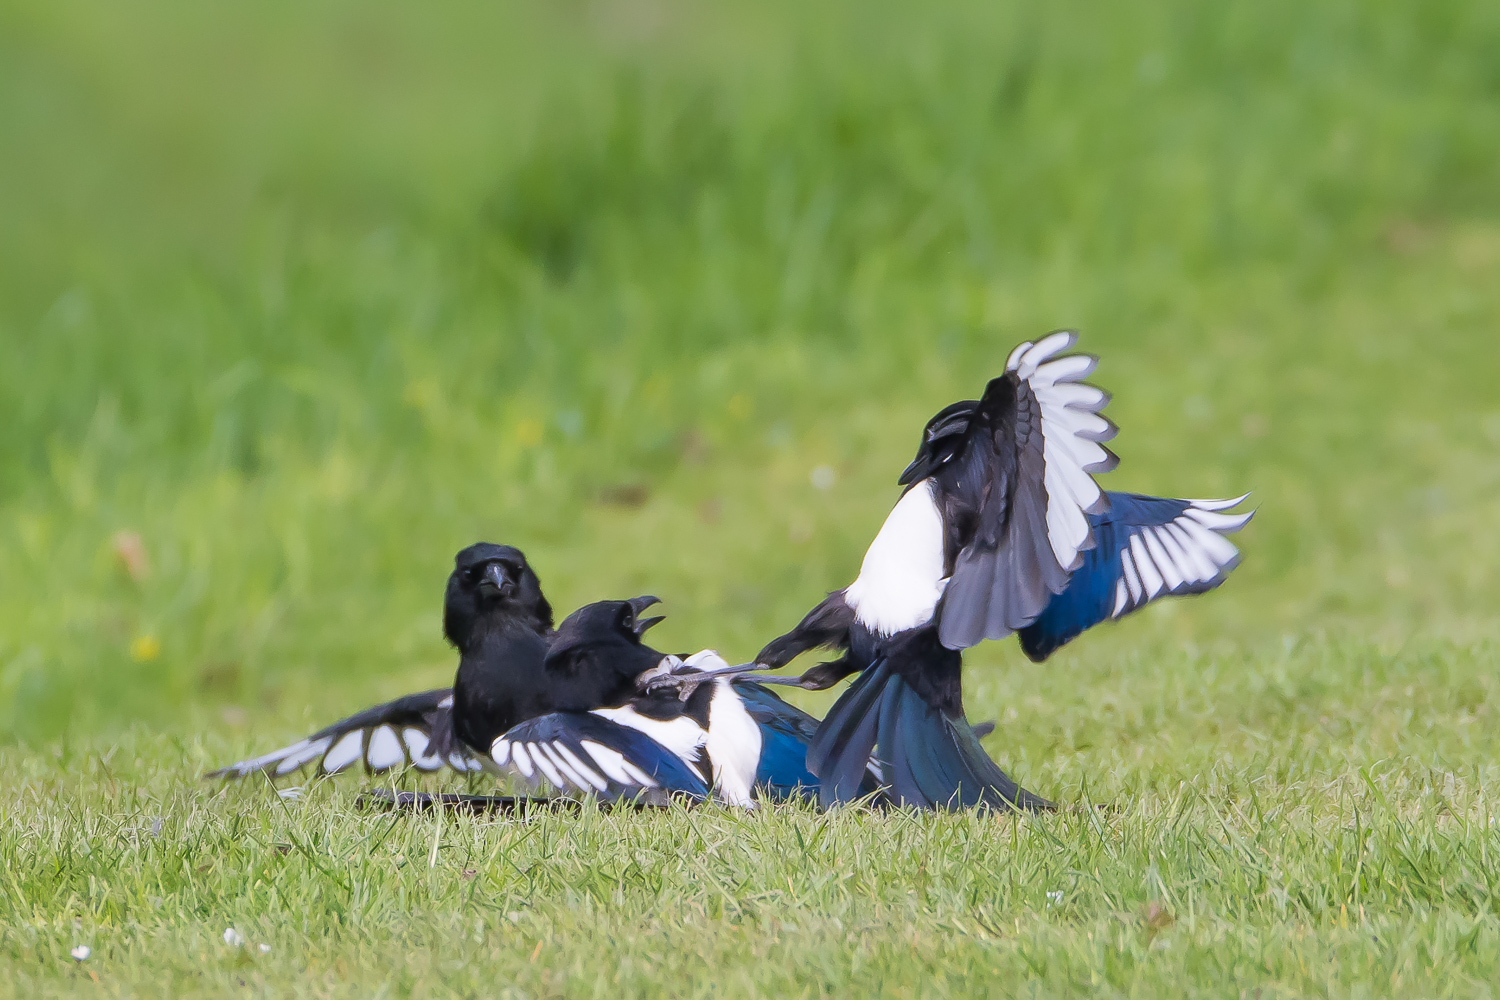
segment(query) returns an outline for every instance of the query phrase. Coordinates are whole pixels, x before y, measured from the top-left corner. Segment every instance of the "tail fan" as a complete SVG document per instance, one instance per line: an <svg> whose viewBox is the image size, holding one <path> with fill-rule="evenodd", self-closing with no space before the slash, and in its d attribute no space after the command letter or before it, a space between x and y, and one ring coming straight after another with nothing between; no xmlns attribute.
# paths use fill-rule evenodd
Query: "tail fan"
<svg viewBox="0 0 1500 1000"><path fill-rule="evenodd" d="M893 803L925 809L982 807L1003 810L1041 810L1053 808L1052 803L1020 787L985 752L964 718L951 718L928 703L892 669L888 660L882 659L865 671L835 704L808 750L808 766L820 779L820 804L825 807L859 798L858 777L872 756L879 762L886 794Z"/></svg>

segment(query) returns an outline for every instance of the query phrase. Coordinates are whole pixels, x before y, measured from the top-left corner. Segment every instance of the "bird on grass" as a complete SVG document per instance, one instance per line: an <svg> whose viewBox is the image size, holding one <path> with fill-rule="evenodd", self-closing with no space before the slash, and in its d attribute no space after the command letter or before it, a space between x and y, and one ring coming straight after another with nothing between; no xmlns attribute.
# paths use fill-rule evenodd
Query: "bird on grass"
<svg viewBox="0 0 1500 1000"><path fill-rule="evenodd" d="M551 710L526 681L539 675L553 630L553 610L543 594L539 579L519 548L479 542L459 552L445 588L443 627L445 638L462 654L454 687L411 694L352 715L284 748L210 772L205 778L241 778L254 774L282 777L315 762L320 775L335 774L361 762L371 774L408 766L430 773L446 766L461 773L483 771L481 756L495 736L527 715Z"/></svg>
<svg viewBox="0 0 1500 1000"><path fill-rule="evenodd" d="M713 799L727 805L753 808L757 799L813 798L818 783L806 764L807 746L817 729L817 720L753 681L727 678L670 687L654 685L654 679L677 672L695 675L727 666L711 649L683 658L651 649L641 636L661 618L639 620L642 604L655 598L639 598L634 601L599 602L576 611L560 626L544 663L550 687L580 693L575 708L527 720L496 739L489 749L489 760L533 783L613 801L630 800L658 803L674 798ZM625 700L611 700L599 694L624 682L637 689ZM867 763L862 793L876 795L879 775Z"/></svg>
<svg viewBox="0 0 1500 1000"><path fill-rule="evenodd" d="M283 749L211 772L207 777L239 778L258 773L281 777L316 761L320 774L333 774L362 762L376 774L407 764L427 772L446 766L462 773L499 768L489 754L498 737L525 720L547 717L552 725L595 726L591 743L612 748L622 765L625 783L600 789L555 782L557 789L601 793L601 797L706 798L722 787L724 801L747 803L755 786L775 798L810 793L815 783L805 768L805 747L818 721L751 681L734 684L735 698L714 700L715 686L682 700L674 693L638 698L638 675L683 661L644 647L640 636L662 618L639 617L659 600L650 596L585 605L553 630L551 610L536 575L518 549L481 543L459 552L445 591L444 634L461 654L454 687L409 695L351 716ZM681 761L640 731L653 729L653 720L667 722L658 732L671 748L684 746L676 734L695 724L703 756ZM755 723L734 729L710 724L709 704L718 705L716 719L744 716ZM716 655L706 651L686 660L698 668L723 666ZM758 765L752 773L735 767L736 753L749 754ZM544 750L541 767L525 778L557 776ZM731 768L695 769L712 754ZM579 717L596 709L602 712L592 723ZM611 775L615 757L597 765Z"/></svg>
<svg viewBox="0 0 1500 1000"><path fill-rule="evenodd" d="M1018 785L986 754L965 717L961 685L962 649L1017 633L1024 651L1037 662L1094 624L1123 616L1162 596L1200 593L1218 586L1238 562L1238 550L1222 536L1243 527L1254 513L1225 513L1245 500L1180 500L1102 491L1092 476L1114 469L1119 459L1105 446L1117 429L1101 412L1110 396L1084 381L1097 364L1093 356L1065 353L1077 342L1074 331L1059 331L1015 348L1002 375L989 381L981 398L948 405L927 423L915 458L897 480L904 491L865 554L857 580L819 603L792 631L768 643L750 666L775 670L815 647L839 650L840 657L809 670L794 682L817 690L859 673L819 727L806 757L825 806L860 797L864 763L873 755L883 769L885 785L894 802L924 808L966 806L1046 810L1053 804Z"/></svg>

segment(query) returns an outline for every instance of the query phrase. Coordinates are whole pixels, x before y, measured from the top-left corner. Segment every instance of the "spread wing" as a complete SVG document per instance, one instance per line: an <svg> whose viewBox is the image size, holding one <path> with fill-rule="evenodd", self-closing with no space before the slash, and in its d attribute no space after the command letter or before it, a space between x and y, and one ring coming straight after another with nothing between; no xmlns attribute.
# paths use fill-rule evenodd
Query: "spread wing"
<svg viewBox="0 0 1500 1000"><path fill-rule="evenodd" d="M949 532L962 523L972 524L973 537L961 540L938 612L940 635L944 646L960 650L986 639L1002 638L1034 621L1055 594L1062 592L1094 542L1088 515L1106 511L1110 502L1091 475L1112 470L1119 460L1102 444L1114 436L1117 428L1100 413L1110 397L1084 380L1096 366L1093 356L1061 354L1077 342L1074 331L1058 331L1034 343L1021 344L1010 357L1005 375L991 381L968 420L961 449L936 473L957 508L947 516Z"/></svg>
<svg viewBox="0 0 1500 1000"><path fill-rule="evenodd" d="M240 779L257 773L279 778L316 762L318 775L336 774L361 762L369 773L378 773L409 766L427 773L447 767L460 772L483 770L480 760L452 737L452 689L438 689L406 696L366 710L339 721L299 741L262 756L240 761L206 774L206 778Z"/></svg>
<svg viewBox="0 0 1500 1000"><path fill-rule="evenodd" d="M596 796L606 801L631 799L657 803L680 795L696 801L708 798L710 791L704 777L677 755L641 731L588 711L551 714L518 724L495 741L489 755L494 764L520 776L535 787L544 782L561 791Z"/></svg>
<svg viewBox="0 0 1500 1000"><path fill-rule="evenodd" d="M1117 619L1160 597L1201 593L1216 588L1239 563L1239 550L1223 536L1240 530L1255 512L1226 513L1247 499L1248 495L1228 500L1180 500L1111 492L1109 511L1089 516L1096 547L1085 553L1081 567L1075 570L1063 592L1052 598L1036 621L1018 630L1022 648L1031 659L1039 661L1089 627L1109 619Z"/></svg>

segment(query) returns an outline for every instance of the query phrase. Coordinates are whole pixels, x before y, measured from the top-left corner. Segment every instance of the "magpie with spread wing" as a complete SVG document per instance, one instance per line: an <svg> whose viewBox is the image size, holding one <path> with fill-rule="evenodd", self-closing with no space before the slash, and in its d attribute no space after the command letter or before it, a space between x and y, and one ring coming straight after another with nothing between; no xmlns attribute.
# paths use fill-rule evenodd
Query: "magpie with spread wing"
<svg viewBox="0 0 1500 1000"><path fill-rule="evenodd" d="M1014 349L1003 375L989 381L981 398L952 404L928 421L916 457L898 479L905 490L868 549L856 581L821 602L792 631L768 644L757 657L758 666L775 669L814 647L839 648L843 656L805 672L799 683L821 689L856 671L861 674L835 704L810 746L806 763L820 779L820 799L825 805L856 798L864 761L875 755L893 801L923 807L986 805L1001 808L1049 808L1051 803L1019 787L985 753L965 718L961 687L962 649L1017 632L1024 651L1038 661L1094 624L1128 613L1159 597L1204 592L1220 584L1239 561L1236 548L1221 536L1241 528L1253 515L1224 513L1244 500L1176 500L1102 491L1092 475L1113 470L1118 460L1105 445L1117 429L1101 412L1110 397L1083 380L1095 369L1095 357L1067 352L1077 340L1073 331L1059 331Z"/></svg>
<svg viewBox="0 0 1500 1000"><path fill-rule="evenodd" d="M480 754L492 738L529 713L552 710L535 691L527 691L525 678L538 678L553 630L553 613L535 573L520 549L480 542L459 552L445 590L443 628L446 639L462 653L455 686L408 695L350 716L279 750L210 772L205 777L241 778L260 772L278 778L316 762L318 774L334 774L362 762L369 772L378 773L409 765L426 772L447 766L461 773L483 770Z"/></svg>
<svg viewBox="0 0 1500 1000"><path fill-rule="evenodd" d="M654 650L642 641L644 631L661 619L639 620L642 604L655 598L625 602L601 602L581 609L562 622L544 663L560 712L527 720L500 736L489 748L489 761L532 782L609 801L715 800L734 806L753 807L756 799L813 798L818 783L806 765L807 747L817 728L818 721L751 680L717 679L670 689L652 684L656 678L679 670L691 675L724 668L724 661L710 649L683 659ZM867 759L863 780L853 783L868 796L878 793L879 775ZM603 693L624 683L632 688L627 698L608 698Z"/></svg>

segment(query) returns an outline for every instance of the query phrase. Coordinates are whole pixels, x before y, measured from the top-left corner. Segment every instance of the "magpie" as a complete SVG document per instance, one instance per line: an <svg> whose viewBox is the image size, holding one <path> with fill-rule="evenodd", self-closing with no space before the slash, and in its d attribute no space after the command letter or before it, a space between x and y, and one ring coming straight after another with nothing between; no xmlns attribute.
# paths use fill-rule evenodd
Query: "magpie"
<svg viewBox="0 0 1500 1000"><path fill-rule="evenodd" d="M855 779L873 751L895 802L922 807L985 805L1000 808L1050 808L1052 804L1015 784L985 753L965 719L961 687L962 649L1017 632L1024 652L1037 662L1093 624L1128 613L1161 596L1203 592L1219 585L1238 562L1238 551L1222 535L1242 528L1254 513L1224 513L1245 500L1177 500L1102 491L1092 477L1115 468L1118 458L1104 445L1118 430L1101 412L1110 396L1084 380L1096 367L1094 356L1066 353L1076 342L1075 331L1058 331L1015 348L1002 375L989 381L980 399L952 403L927 423L915 458L897 480L904 492L867 550L857 579L816 606L793 630L765 646L755 665L775 670L812 648L831 647L843 654L806 672L797 682L809 688L824 688L853 673L861 674L835 704L810 745L807 760L825 806L860 795Z"/></svg>
<svg viewBox="0 0 1500 1000"><path fill-rule="evenodd" d="M684 658L655 651L641 640L646 629L662 619L639 620L642 600L602 602L581 609L562 623L544 662L552 688L577 694L573 708L524 721L495 740L488 751L492 763L533 783L613 801L716 800L730 805L753 808L757 799L814 798L818 781L807 768L807 745L817 730L817 720L751 680L723 678L664 687L653 682L674 672L692 676L726 667L719 655L709 649ZM864 777L854 785L870 796L879 790L879 775L867 759ZM598 696L622 680L634 689L624 700Z"/></svg>
<svg viewBox="0 0 1500 1000"><path fill-rule="evenodd" d="M532 697L508 704L505 684L495 680L496 675L538 675L553 629L553 610L543 594L539 579L519 548L480 542L459 552L445 588L443 627L445 638L462 654L454 688L415 693L359 712L279 750L210 772L205 778L240 778L260 772L278 778L316 761L318 774L335 774L360 762L373 774L408 765L426 773L446 766L461 773L484 770L479 753L489 745L467 742L500 733L522 717L518 712L543 710ZM470 647L487 649L487 656L470 655Z"/></svg>

